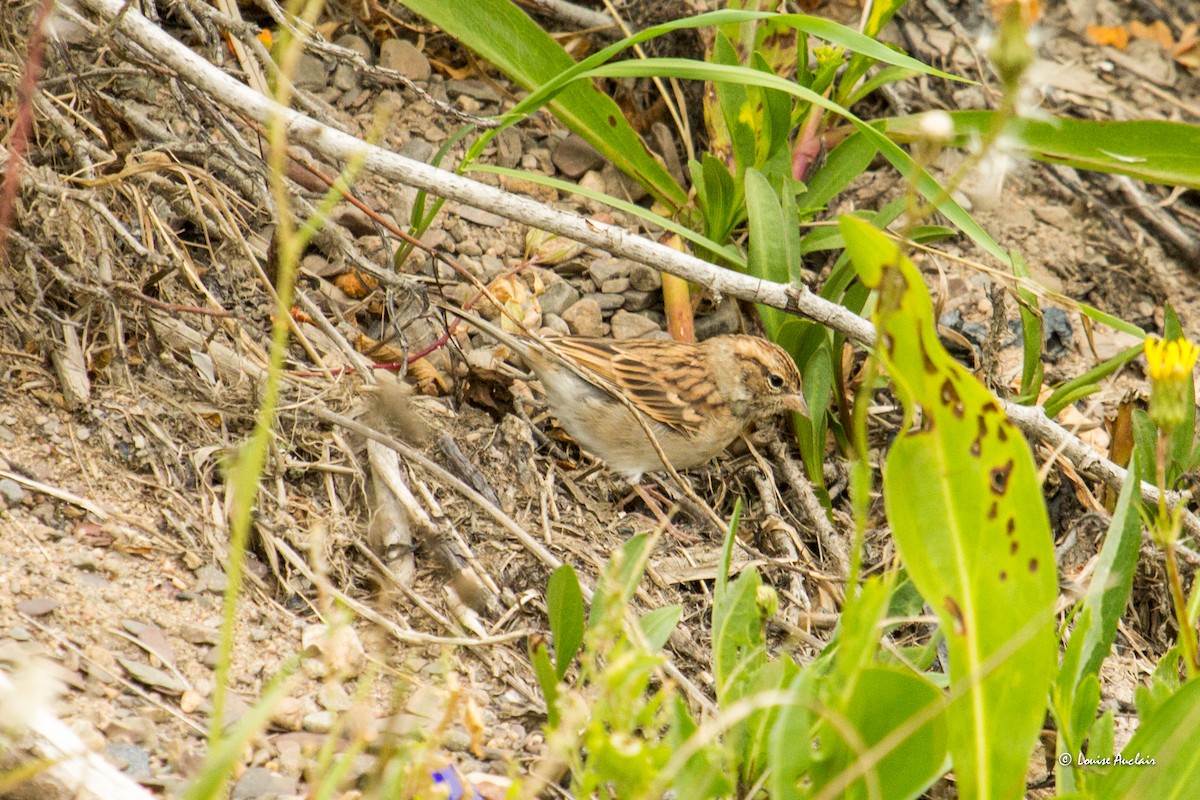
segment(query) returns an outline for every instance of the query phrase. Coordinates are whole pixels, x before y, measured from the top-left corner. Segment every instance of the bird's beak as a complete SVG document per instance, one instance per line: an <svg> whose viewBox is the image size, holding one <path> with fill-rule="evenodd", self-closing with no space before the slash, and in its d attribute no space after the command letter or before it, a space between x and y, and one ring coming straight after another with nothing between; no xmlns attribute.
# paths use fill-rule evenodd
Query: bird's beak
<svg viewBox="0 0 1200 800"><path fill-rule="evenodd" d="M785 397L784 407L788 410L809 417L809 410L804 396L801 392Z"/></svg>

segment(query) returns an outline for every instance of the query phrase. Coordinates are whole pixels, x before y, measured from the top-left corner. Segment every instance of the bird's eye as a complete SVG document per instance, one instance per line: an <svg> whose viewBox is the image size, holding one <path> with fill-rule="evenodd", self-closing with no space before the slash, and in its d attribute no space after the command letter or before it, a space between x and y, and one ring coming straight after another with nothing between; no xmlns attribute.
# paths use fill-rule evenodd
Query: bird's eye
<svg viewBox="0 0 1200 800"><path fill-rule="evenodd" d="M784 379L780 376L776 374L771 374L768 378L769 385L774 389L782 389L784 385Z"/></svg>

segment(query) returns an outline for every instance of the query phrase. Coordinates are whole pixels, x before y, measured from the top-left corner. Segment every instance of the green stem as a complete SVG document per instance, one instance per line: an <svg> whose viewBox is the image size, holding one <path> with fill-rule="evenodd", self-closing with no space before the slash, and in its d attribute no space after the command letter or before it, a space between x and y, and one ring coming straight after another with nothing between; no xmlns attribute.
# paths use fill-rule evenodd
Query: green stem
<svg viewBox="0 0 1200 800"><path fill-rule="evenodd" d="M1179 633L1188 679L1193 680L1200 671L1196 633L1188 618L1187 606L1182 587L1182 583L1177 563L1175 542L1172 538L1166 543L1165 554L1169 585L1179 627Z"/></svg>
<svg viewBox="0 0 1200 800"><path fill-rule="evenodd" d="M1190 621L1176 554L1176 545L1180 532L1181 524L1177 514L1166 508L1166 467L1171 431L1160 429L1156 449L1156 480L1159 491L1159 507L1155 526L1157 530L1156 537L1163 548L1168 576L1168 583L1179 630L1179 638L1188 679L1193 680L1200 671L1200 655L1195 630Z"/></svg>

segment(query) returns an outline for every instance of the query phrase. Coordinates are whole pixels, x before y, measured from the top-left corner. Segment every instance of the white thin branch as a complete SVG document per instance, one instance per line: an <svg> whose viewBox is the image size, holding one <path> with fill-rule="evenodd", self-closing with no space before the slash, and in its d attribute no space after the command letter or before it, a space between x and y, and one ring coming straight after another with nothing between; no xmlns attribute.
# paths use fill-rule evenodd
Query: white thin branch
<svg viewBox="0 0 1200 800"><path fill-rule="evenodd" d="M6 712L6 723L19 722L22 729L9 731L4 745L20 762L29 763L44 759L47 769L32 778L30 784L25 787L33 795L38 793L34 786L38 786L50 796L78 798L82 800L152 800L154 796L98 753L92 752L72 730L54 714L49 704L42 706L38 698L23 694L29 687L18 687L6 672L0 671L0 705ZM28 669L37 669L32 665L24 665Z"/></svg>
<svg viewBox="0 0 1200 800"><path fill-rule="evenodd" d="M229 76L181 44L122 0L80 0L81 4L111 21L112 29L127 36L179 73L180 77L236 111L265 124L277 118L286 124L290 141L303 144L329 158L345 161L364 154L364 169L439 196L579 241L607 252L634 260L710 288L717 293L774 307L814 320L862 344L873 344L876 335L872 323L810 292L806 287L771 282L725 269L610 225L546 207L532 199L506 192L379 148L280 105ZM1059 449L1078 469L1095 475L1108 486L1119 490L1126 471L1102 456L1045 415L1040 408L1003 403L1010 418L1027 434ZM1200 521L1190 512L1184 514L1185 528L1200 539ZM1143 482L1142 495L1147 502L1158 503L1158 488ZM1183 498L1179 493L1168 493L1168 503L1175 504Z"/></svg>

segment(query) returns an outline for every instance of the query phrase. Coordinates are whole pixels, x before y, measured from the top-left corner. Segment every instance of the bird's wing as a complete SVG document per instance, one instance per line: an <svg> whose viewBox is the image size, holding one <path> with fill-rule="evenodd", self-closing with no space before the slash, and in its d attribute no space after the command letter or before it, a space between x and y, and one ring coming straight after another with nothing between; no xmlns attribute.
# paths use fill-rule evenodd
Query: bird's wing
<svg viewBox="0 0 1200 800"><path fill-rule="evenodd" d="M563 337L546 340L550 346L599 379L598 384L609 391L618 391L628 397L631 403L650 418L689 436L693 436L706 420L701 410L719 394L700 363L686 351L680 351L677 343L648 340L618 341L578 337Z"/></svg>

